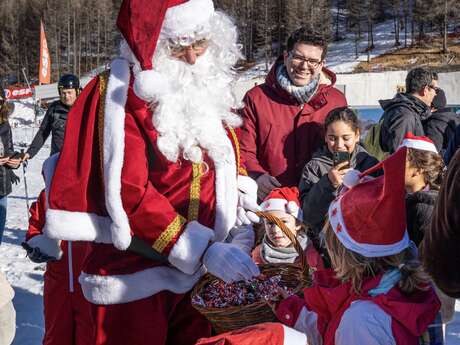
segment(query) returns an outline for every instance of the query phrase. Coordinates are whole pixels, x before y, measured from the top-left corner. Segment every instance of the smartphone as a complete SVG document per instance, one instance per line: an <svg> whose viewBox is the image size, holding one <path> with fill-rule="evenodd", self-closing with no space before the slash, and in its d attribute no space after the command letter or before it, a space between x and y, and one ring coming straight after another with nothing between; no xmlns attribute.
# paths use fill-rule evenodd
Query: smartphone
<svg viewBox="0 0 460 345"><path fill-rule="evenodd" d="M338 152L333 152L333 165L336 166L344 162L350 162L350 153L345 151L336 151ZM349 163L348 166L343 167L343 169L349 168L350 167Z"/></svg>
<svg viewBox="0 0 460 345"><path fill-rule="evenodd" d="M22 158L24 154L19 152L15 152L8 158L13 159L17 159Z"/></svg>

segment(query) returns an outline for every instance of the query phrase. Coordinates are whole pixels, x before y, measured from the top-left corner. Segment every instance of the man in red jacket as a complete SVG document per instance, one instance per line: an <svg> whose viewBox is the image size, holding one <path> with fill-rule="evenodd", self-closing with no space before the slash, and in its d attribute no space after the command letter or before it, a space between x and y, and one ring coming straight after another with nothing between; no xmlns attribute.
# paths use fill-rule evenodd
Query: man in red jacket
<svg viewBox="0 0 460 345"><path fill-rule="evenodd" d="M327 45L326 41L318 34L305 28L299 28L288 38L287 50L274 64L264 83L249 90L244 99L245 106L240 112L245 122L241 131L241 152L250 176L256 179L259 189L259 198L262 199L274 188L282 186L297 186L303 167L311 158L315 150L321 145L323 138L323 123L326 116L332 109L348 105L344 95L334 87L336 80L335 74L324 67Z"/></svg>

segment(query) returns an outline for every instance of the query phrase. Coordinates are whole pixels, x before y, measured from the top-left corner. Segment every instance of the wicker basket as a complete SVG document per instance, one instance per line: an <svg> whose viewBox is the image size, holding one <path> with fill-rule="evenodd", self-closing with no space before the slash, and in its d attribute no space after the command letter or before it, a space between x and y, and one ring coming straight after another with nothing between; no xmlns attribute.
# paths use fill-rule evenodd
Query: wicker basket
<svg viewBox="0 0 460 345"><path fill-rule="evenodd" d="M248 305L228 307L226 308L207 308L200 305L191 304L211 322L216 333L218 334L233 330L239 329L247 326L264 322L272 322L277 320L271 308L265 301L259 301ZM300 257L300 264L287 264L283 263L277 264L265 264L259 265L260 270L264 275L269 276L280 275L282 285L293 289L294 294L300 294L304 288L310 285L309 268L303 250L298 241L284 223L277 218L269 214L262 212L258 212L258 215L272 222L276 223L281 230L289 237ZM192 291L192 296L201 295L201 291L210 283L219 278L217 278L207 273L198 283Z"/></svg>

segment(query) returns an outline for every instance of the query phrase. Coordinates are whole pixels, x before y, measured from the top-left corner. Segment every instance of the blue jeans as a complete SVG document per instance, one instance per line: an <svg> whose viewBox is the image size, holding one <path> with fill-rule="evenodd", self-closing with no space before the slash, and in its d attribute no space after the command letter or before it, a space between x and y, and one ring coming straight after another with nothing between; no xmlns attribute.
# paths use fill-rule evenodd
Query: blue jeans
<svg viewBox="0 0 460 345"><path fill-rule="evenodd" d="M6 195L2 197L0 197L0 244L1 244L6 221L7 205L7 197Z"/></svg>

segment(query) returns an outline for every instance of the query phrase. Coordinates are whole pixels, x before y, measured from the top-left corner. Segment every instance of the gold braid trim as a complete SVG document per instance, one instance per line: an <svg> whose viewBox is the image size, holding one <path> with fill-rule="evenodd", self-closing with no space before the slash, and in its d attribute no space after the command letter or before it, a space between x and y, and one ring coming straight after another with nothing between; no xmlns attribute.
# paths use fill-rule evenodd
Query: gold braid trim
<svg viewBox="0 0 460 345"><path fill-rule="evenodd" d="M191 185L190 190L190 201L188 213L188 221L198 220L200 200L201 184L202 168L201 164L194 163L192 164L193 176Z"/></svg>
<svg viewBox="0 0 460 345"><path fill-rule="evenodd" d="M164 250L181 229L182 227L187 221L183 216L177 215L174 219L162 233L152 246L157 252L162 253Z"/></svg>
<svg viewBox="0 0 460 345"><path fill-rule="evenodd" d="M247 176L248 174L246 170L246 169L241 166L240 151L240 147L238 139L235 131L232 127L228 126L228 129L230 133L235 147L237 164L237 172L240 176L241 175Z"/></svg>
<svg viewBox="0 0 460 345"><path fill-rule="evenodd" d="M98 138L100 161L100 167L102 182L104 175L103 157L104 149L104 125L105 107L105 103L107 87L109 72L105 71L99 75L99 91L100 95L98 117L98 121L97 125L98 129Z"/></svg>

